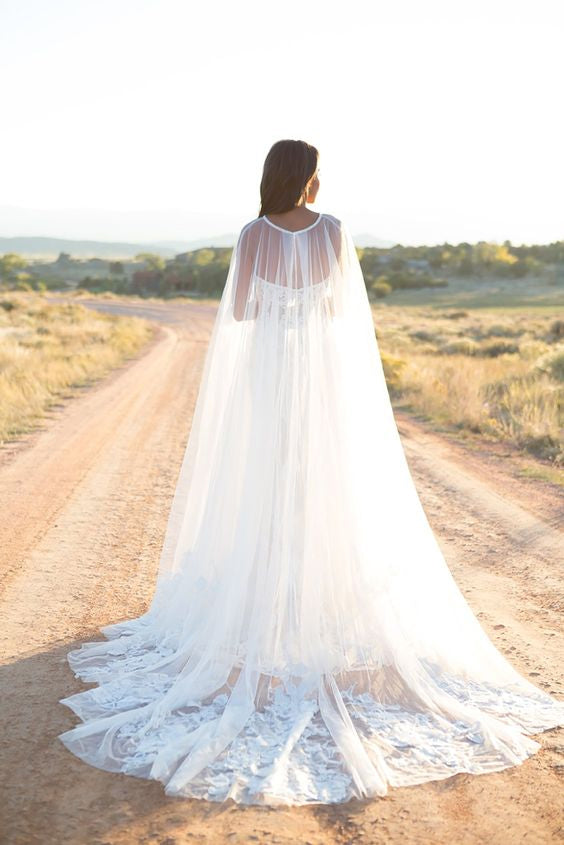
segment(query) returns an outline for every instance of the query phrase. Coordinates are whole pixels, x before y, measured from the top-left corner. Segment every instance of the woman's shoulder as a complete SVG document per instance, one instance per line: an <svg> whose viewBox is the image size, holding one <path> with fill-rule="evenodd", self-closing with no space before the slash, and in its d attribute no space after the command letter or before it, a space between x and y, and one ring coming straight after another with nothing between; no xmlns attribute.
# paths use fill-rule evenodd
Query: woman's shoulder
<svg viewBox="0 0 564 845"><path fill-rule="evenodd" d="M264 223L264 216L259 216L244 224L241 228L241 232L242 232L260 223ZM341 225L342 221L335 216L326 212L320 212L320 216L332 223L336 225Z"/></svg>
<svg viewBox="0 0 564 845"><path fill-rule="evenodd" d="M331 223L338 227L342 227L342 221L338 218L335 216L328 213L323 213L323 217L325 218Z"/></svg>
<svg viewBox="0 0 564 845"><path fill-rule="evenodd" d="M262 220L260 216L249 221L242 226L240 230L240 235L241 235L245 232L253 228L258 222Z"/></svg>
<svg viewBox="0 0 564 845"><path fill-rule="evenodd" d="M261 216L249 221L242 226L237 237L237 245L246 245L252 243L257 240L259 229L257 225L262 220Z"/></svg>
<svg viewBox="0 0 564 845"><path fill-rule="evenodd" d="M253 238L254 234L259 232L261 227L265 225L264 216L259 216L245 223L240 230L238 240L241 241L246 241ZM341 230L344 224L339 218L326 212L321 212L320 215L329 226Z"/></svg>

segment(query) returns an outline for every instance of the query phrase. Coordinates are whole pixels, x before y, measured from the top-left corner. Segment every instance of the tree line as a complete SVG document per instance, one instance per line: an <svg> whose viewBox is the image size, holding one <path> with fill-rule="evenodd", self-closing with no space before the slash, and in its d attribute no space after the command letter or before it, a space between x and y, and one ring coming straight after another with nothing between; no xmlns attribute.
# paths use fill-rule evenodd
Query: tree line
<svg viewBox="0 0 564 845"><path fill-rule="evenodd" d="M564 241L544 245L516 246L507 241L502 244L488 242L448 244L430 246L356 247L368 291L378 298L398 289L447 286L449 277L479 277L491 276L511 278L545 274L548 269L564 278ZM221 294L226 280L233 248L203 247L165 259L158 254L143 252L136 255L133 262L111 261L97 261L105 273L74 278L74 283L83 288L144 295L173 296L181 293L214 296ZM64 286L64 278L79 274L82 263L63 252L56 261L42 268L13 253L0 256L0 281L4 287L37 288ZM57 277L57 268L65 269L65 276Z"/></svg>

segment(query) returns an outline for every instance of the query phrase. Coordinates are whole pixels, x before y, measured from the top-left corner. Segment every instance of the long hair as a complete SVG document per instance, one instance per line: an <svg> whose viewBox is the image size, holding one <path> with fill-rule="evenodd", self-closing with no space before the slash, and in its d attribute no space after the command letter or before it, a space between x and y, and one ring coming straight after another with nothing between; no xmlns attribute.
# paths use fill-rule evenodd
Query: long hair
<svg viewBox="0 0 564 845"><path fill-rule="evenodd" d="M281 213L290 210L296 206L302 197L306 195L310 181L317 169L319 153L315 147L301 140L285 140L276 141L270 149L265 159L260 187L261 204L258 216L270 213Z"/></svg>

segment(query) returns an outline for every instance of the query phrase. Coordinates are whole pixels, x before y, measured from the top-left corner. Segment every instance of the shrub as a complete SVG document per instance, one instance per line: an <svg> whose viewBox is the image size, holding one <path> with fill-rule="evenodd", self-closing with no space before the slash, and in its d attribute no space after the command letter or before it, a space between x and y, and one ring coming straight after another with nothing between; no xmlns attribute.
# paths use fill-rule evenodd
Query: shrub
<svg viewBox="0 0 564 845"><path fill-rule="evenodd" d="M525 450L539 458L550 460L559 463L561 456L561 445L555 438L547 434L539 436L525 436L519 439L520 444Z"/></svg>
<svg viewBox="0 0 564 845"><path fill-rule="evenodd" d="M538 456L557 461L561 457L562 447L558 439L558 392L546 376L539 378L532 373L511 377L485 385L483 390L484 406L487 411L490 423L504 435L511 438L528 451Z"/></svg>
<svg viewBox="0 0 564 845"><path fill-rule="evenodd" d="M78 285L85 290L96 289L100 287L100 280L89 276L85 276Z"/></svg>
<svg viewBox="0 0 564 845"><path fill-rule="evenodd" d="M457 311L447 312L444 316L449 319L458 319L463 318L469 316L468 311L458 310Z"/></svg>
<svg viewBox="0 0 564 845"><path fill-rule="evenodd" d="M390 356L389 354L381 352L382 363L388 389L390 393L398 393L401 388L401 374L407 363L402 359Z"/></svg>
<svg viewBox="0 0 564 845"><path fill-rule="evenodd" d="M536 363L536 370L547 373L554 379L559 382L564 382L564 344L561 344L555 349L542 356Z"/></svg>
<svg viewBox="0 0 564 845"><path fill-rule="evenodd" d="M393 291L391 285L386 282L378 280L371 285L370 290L377 298L382 298L388 295Z"/></svg>
<svg viewBox="0 0 564 845"><path fill-rule="evenodd" d="M556 340L564 339L564 320L555 320L551 325L549 329L550 337Z"/></svg>
<svg viewBox="0 0 564 845"><path fill-rule="evenodd" d="M480 350L480 354L486 357L497 357L504 354L509 354L518 352L519 348L518 344L500 340L496 342L490 343L478 348Z"/></svg>
<svg viewBox="0 0 564 845"><path fill-rule="evenodd" d="M487 328L483 335L485 337L515 337L523 334L523 329L501 324L495 324Z"/></svg>
<svg viewBox="0 0 564 845"><path fill-rule="evenodd" d="M441 347L440 351L445 354L450 355L455 354L470 355L474 355L478 353L479 347L476 342L468 338L460 338L447 343Z"/></svg>
<svg viewBox="0 0 564 845"><path fill-rule="evenodd" d="M426 342L436 342L437 336L431 332L421 329L409 333L409 337L415 340Z"/></svg>
<svg viewBox="0 0 564 845"><path fill-rule="evenodd" d="M550 365L550 373L552 377L556 380L560 382L564 382L564 351L562 351L551 360Z"/></svg>

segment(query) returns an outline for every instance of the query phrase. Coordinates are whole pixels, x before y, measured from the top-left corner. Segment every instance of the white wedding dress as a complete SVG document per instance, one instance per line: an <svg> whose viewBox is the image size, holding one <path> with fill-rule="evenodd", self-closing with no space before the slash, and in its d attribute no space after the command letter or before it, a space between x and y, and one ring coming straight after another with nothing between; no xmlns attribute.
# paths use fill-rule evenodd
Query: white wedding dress
<svg viewBox="0 0 564 845"><path fill-rule="evenodd" d="M422 508L407 465L390 404L362 272L348 227L332 215L322 214L309 226L293 233L260 216L243 227L233 254L207 354L193 421L172 504L152 604L143 616L102 627L104 641L85 644L67 656L77 677L98 685L62 699L83 721L59 736L68 749L94 767L162 781L168 795L261 804L334 803L357 797L384 796L389 788L445 778L459 772L488 773L519 764L541 747L530 735L564 724L564 704L527 681L492 644L455 583Z"/></svg>

